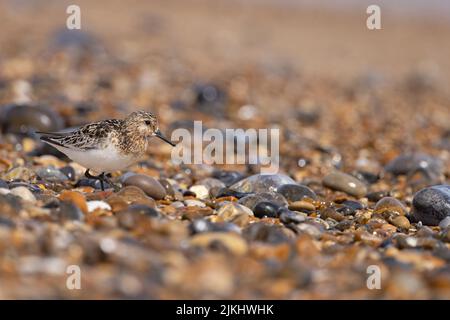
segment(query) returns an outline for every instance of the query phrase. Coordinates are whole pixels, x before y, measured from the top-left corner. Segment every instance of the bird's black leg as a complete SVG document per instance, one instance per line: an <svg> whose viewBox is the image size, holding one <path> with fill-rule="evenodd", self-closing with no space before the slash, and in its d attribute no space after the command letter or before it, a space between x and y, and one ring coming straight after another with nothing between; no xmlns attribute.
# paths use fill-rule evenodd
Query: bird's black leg
<svg viewBox="0 0 450 320"><path fill-rule="evenodd" d="M85 175L88 179L92 179L99 180L101 185L101 190L104 191L104 182L105 182L107 178L106 179L105 174L103 171L100 175L96 176L90 174L89 169L87 169L85 173Z"/></svg>
<svg viewBox="0 0 450 320"><path fill-rule="evenodd" d="M111 180L111 175L109 174L104 173L104 176L103 177L105 182L109 184L113 189L116 193L117 192L120 190L120 187Z"/></svg>

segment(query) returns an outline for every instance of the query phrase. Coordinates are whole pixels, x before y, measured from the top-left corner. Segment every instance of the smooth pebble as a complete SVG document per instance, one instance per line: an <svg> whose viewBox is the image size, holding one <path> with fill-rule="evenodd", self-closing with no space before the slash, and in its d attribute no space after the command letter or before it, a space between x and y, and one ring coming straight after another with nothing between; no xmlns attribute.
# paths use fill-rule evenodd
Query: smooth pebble
<svg viewBox="0 0 450 320"><path fill-rule="evenodd" d="M90 212L94 211L98 209L103 210L111 210L111 206L107 203L103 201L95 200L91 200L93 201L88 201L87 204L88 211Z"/></svg>
<svg viewBox="0 0 450 320"><path fill-rule="evenodd" d="M367 194L367 189L366 185L353 176L340 172L333 172L324 177L323 181L323 185L331 189L344 192L355 197L360 198Z"/></svg>
<svg viewBox="0 0 450 320"><path fill-rule="evenodd" d="M11 194L15 195L21 198L26 201L33 202L33 203L36 202L36 199L32 192L27 188L22 186L18 186L20 187L16 187L11 190Z"/></svg>

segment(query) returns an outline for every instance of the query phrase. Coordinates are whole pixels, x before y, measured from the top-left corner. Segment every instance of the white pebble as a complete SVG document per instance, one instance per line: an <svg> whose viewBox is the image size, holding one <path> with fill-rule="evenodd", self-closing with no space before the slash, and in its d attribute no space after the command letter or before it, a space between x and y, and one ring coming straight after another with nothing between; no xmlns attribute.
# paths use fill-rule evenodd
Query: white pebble
<svg viewBox="0 0 450 320"><path fill-rule="evenodd" d="M258 109L256 106L250 105L243 105L238 111L238 117L241 119L246 120L250 120L254 118L258 113Z"/></svg>
<svg viewBox="0 0 450 320"><path fill-rule="evenodd" d="M26 201L33 202L37 201L36 200L36 199L32 192L27 188L23 186L19 186L19 187L14 188L11 190L11 194L15 195L21 198Z"/></svg>
<svg viewBox="0 0 450 320"><path fill-rule="evenodd" d="M102 250L103 251L107 253L111 253L117 248L117 244L115 240L111 238L102 238L100 242L100 247Z"/></svg>
<svg viewBox="0 0 450 320"><path fill-rule="evenodd" d="M209 196L209 190L203 185L194 185L188 189L190 190L188 191L194 192L199 199L207 199Z"/></svg>
<svg viewBox="0 0 450 320"><path fill-rule="evenodd" d="M180 201L176 201L172 203L171 202L171 206L175 208L180 208L186 206Z"/></svg>
<svg viewBox="0 0 450 320"><path fill-rule="evenodd" d="M88 201L87 203L88 211L91 212L96 210L97 209L111 210L111 206L107 203L103 201L94 200L92 201Z"/></svg>
<svg viewBox="0 0 450 320"><path fill-rule="evenodd" d="M205 203L202 202L197 200L196 200L189 199L184 201L187 207L188 206L193 206L202 207L206 207Z"/></svg>

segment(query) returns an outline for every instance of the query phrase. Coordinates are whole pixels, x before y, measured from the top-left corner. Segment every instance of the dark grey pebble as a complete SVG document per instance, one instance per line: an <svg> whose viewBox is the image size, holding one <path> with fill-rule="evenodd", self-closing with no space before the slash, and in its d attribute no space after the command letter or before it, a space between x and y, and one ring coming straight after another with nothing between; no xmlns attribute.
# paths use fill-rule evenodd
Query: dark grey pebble
<svg viewBox="0 0 450 320"><path fill-rule="evenodd" d="M406 213L405 216L411 223L417 223L419 222L412 213Z"/></svg>
<svg viewBox="0 0 450 320"><path fill-rule="evenodd" d="M450 216L450 185L437 185L431 187L425 188L416 193L414 196L412 206L413 204L412 216L418 221L422 221L423 224L435 226L439 224L441 220L445 219L448 216Z"/></svg>
<svg viewBox="0 0 450 320"><path fill-rule="evenodd" d="M306 186L298 184L287 184L280 186L277 190L277 192L281 194L285 197L288 202L292 202L301 200L306 197L309 198L313 199L317 199L317 196L313 190Z"/></svg>
<svg viewBox="0 0 450 320"><path fill-rule="evenodd" d="M282 174L256 174L242 180L231 186L230 189L240 192L252 192L257 193L271 191L277 191L277 188L283 185L288 184L297 184L292 178Z"/></svg>
<svg viewBox="0 0 450 320"><path fill-rule="evenodd" d="M336 211L344 215L351 215L355 214L358 210L360 210L364 209L364 207L360 202L351 200L346 200L339 204L343 206L337 208Z"/></svg>
<svg viewBox="0 0 450 320"><path fill-rule="evenodd" d="M319 106L312 108L308 107L306 108L302 108L295 113L296 117L296 119L300 121L302 124L307 125L312 125L316 123L320 118L321 114L321 110L320 106Z"/></svg>
<svg viewBox="0 0 450 320"><path fill-rule="evenodd" d="M218 170L213 172L213 177L221 181L228 187L236 183L244 178L244 175L236 171L220 171Z"/></svg>
<svg viewBox="0 0 450 320"><path fill-rule="evenodd" d="M196 105L200 111L217 116L224 116L227 100L227 96L226 92L221 89L217 86L213 84L196 84L194 87L194 91L196 95Z"/></svg>
<svg viewBox="0 0 450 320"><path fill-rule="evenodd" d="M271 202L260 202L254 207L253 212L256 217L261 218L267 217L271 217L275 218L278 217L278 213L279 205L276 204Z"/></svg>
<svg viewBox="0 0 450 320"><path fill-rule="evenodd" d="M361 210L365 208L363 204L357 201L349 200L344 200L346 201L342 202L342 205L349 207L355 210Z"/></svg>
<svg viewBox="0 0 450 320"><path fill-rule="evenodd" d="M281 194L273 192L261 192L263 193L252 194L244 197L238 200L238 203L243 205L253 210L256 205L261 202L271 202L278 205L279 206L287 206L287 203L288 204L286 200Z"/></svg>
<svg viewBox="0 0 450 320"><path fill-rule="evenodd" d="M380 178L381 177L377 174L369 172L363 171L356 171L358 172L354 172L351 174L357 178L357 179L367 183L368 184L373 184L377 182Z"/></svg>
<svg viewBox="0 0 450 320"><path fill-rule="evenodd" d="M357 211L353 208L345 205L341 207L336 209L336 211L346 216L347 215L354 215L356 212Z"/></svg>
<svg viewBox="0 0 450 320"><path fill-rule="evenodd" d="M123 184L125 180L134 175L136 175L136 173L134 172L128 171L124 173L119 177L120 184L121 183Z"/></svg>
<svg viewBox="0 0 450 320"><path fill-rule="evenodd" d="M390 196L390 192L388 191L377 191L375 192L371 192L366 195L366 196L370 202L377 202L383 198L386 197Z"/></svg>
<svg viewBox="0 0 450 320"><path fill-rule="evenodd" d="M53 182L60 182L68 180L68 177L63 173L59 170L53 167L49 166L50 167L46 167L40 168L36 170L36 174L42 179L46 181Z"/></svg>
<svg viewBox="0 0 450 320"><path fill-rule="evenodd" d="M9 189L8 183L4 180L0 179L0 188Z"/></svg>
<svg viewBox="0 0 450 320"><path fill-rule="evenodd" d="M278 213L280 221L285 224L289 224L292 223L297 224L306 221L306 217L305 217L290 210L286 208L282 207L283 208L279 208Z"/></svg>
<svg viewBox="0 0 450 320"><path fill-rule="evenodd" d="M66 175L69 180L73 181L75 180L75 176L76 174L74 168L70 166L66 166L60 169L59 169L62 173Z"/></svg>
<svg viewBox="0 0 450 320"><path fill-rule="evenodd" d="M250 225L243 230L243 236L249 241L259 241L274 244L284 243L290 241L290 238L283 231L283 227L276 225L272 225L266 224L262 222L257 222Z"/></svg>
<svg viewBox="0 0 450 320"><path fill-rule="evenodd" d="M232 190L228 188L223 188L219 190L216 195L216 198L232 196L238 199L239 199L252 194L253 193L245 193Z"/></svg>
<svg viewBox="0 0 450 320"><path fill-rule="evenodd" d="M48 108L41 106L13 105L3 106L1 116L2 132L21 134L33 134L37 131L60 131L64 126L64 122L62 118L59 114Z"/></svg>
<svg viewBox="0 0 450 320"><path fill-rule="evenodd" d="M421 172L426 175L427 178L431 179L435 179L441 175L443 170L443 166L442 161L432 156L422 153L410 153L408 154L404 154L399 156L390 162L385 166L385 170L390 173L396 176L401 175L411 175L417 172Z"/></svg>

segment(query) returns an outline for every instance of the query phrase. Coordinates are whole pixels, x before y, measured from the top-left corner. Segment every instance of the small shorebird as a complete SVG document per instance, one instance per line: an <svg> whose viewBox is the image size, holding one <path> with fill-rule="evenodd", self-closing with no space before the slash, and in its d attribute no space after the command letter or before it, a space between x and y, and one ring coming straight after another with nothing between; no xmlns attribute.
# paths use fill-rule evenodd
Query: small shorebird
<svg viewBox="0 0 450 320"><path fill-rule="evenodd" d="M164 137L159 129L157 118L151 112L138 111L130 114L129 116L122 120L117 119L105 120L85 125L73 131L67 132L36 132L41 135L40 139L49 144L68 156L69 158L87 168L85 177L100 180L102 190L104 190L104 181L107 181L106 174L118 170L122 170L137 162L142 158L146 151L149 138L156 136L174 147L176 145ZM93 170L101 174L96 176L90 174L89 170Z"/></svg>

